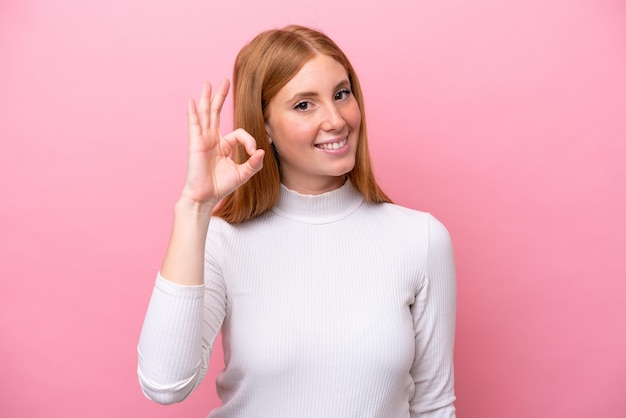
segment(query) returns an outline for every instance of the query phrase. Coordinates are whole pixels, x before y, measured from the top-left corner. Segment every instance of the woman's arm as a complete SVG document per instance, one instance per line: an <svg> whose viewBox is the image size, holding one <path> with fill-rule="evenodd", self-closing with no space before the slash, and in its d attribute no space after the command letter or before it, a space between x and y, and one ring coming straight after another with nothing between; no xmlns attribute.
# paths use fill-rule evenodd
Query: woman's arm
<svg viewBox="0 0 626 418"><path fill-rule="evenodd" d="M204 284L204 262L207 233L212 212L221 199L240 186L261 169L264 152L256 149L255 140L245 131L237 130L223 137L219 133L220 114L229 86L228 81L224 81L217 90L215 97L211 98L211 85L204 84L198 108L191 98L188 102L189 153L186 182L181 195L175 206L173 228L164 260L155 285L142 330L138 347L138 374L141 387L146 396L160 403L169 403L181 401L200 383L206 372L208 360L214 339L221 325L225 310L225 289L219 280ZM246 163L236 164L230 157L232 150L241 143L251 156Z"/></svg>
<svg viewBox="0 0 626 418"><path fill-rule="evenodd" d="M412 309L416 337L415 342L416 351L412 372L415 384L415 393L410 405L411 417L446 418L455 418L455 407L453 358L456 306L456 282L454 258L451 240L447 230L439 221L429 215L429 242L426 271L423 283Z"/></svg>

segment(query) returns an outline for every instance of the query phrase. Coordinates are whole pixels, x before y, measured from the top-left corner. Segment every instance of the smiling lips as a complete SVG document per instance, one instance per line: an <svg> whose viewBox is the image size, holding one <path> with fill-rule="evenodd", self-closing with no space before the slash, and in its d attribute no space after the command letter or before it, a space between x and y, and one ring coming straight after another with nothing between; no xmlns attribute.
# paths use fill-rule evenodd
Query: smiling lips
<svg viewBox="0 0 626 418"><path fill-rule="evenodd" d="M338 142L320 144L316 144L315 147L326 150L337 150L344 147L347 143L349 139L345 138L344 139Z"/></svg>

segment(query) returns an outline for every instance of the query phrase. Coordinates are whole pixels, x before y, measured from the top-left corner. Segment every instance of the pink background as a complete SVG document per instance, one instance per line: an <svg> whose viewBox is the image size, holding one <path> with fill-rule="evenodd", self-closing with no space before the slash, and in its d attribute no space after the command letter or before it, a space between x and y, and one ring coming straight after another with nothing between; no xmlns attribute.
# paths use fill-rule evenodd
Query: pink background
<svg viewBox="0 0 626 418"><path fill-rule="evenodd" d="M165 407L149 402L140 392L136 377L136 344L152 286L169 235L173 205L183 182L186 146L185 99L198 95L202 81L230 77L234 55L258 31L297 22L327 31L351 57L365 87L371 144L378 178L397 203L432 212L447 225L454 239L458 268L458 322L456 352L458 415L465 418L592 417L626 417L626 220L626 5L620 0L432 1L187 1L7 0L0 2L0 199L2 284L0 294L0 417L204 417L217 402L213 378L221 366L221 349L217 350L208 379L185 403ZM224 128L230 128L230 108L224 118Z"/></svg>

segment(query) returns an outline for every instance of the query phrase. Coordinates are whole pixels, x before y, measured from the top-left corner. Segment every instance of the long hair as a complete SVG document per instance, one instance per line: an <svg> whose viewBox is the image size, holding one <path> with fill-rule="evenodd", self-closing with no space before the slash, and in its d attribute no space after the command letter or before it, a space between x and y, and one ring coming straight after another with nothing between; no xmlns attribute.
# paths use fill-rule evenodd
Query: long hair
<svg viewBox="0 0 626 418"><path fill-rule="evenodd" d="M234 65L233 78L234 127L244 129L256 139L257 147L265 151L263 168L243 185L222 200L214 214L230 223L240 223L266 212L276 204L280 191L280 168L278 156L270 143L265 129L266 111L268 105L284 85L288 83L308 61L318 54L326 55L338 61L346 70L353 94L358 104L361 115L360 131L354 167L347 175L353 186L362 194L367 202L381 203L391 201L378 185L374 177L367 140L365 111L361 87L354 69L346 56L332 40L324 34L312 29L295 25L280 29L265 31L258 35L239 52ZM245 162L248 157L243 147L239 145L232 156L237 163Z"/></svg>

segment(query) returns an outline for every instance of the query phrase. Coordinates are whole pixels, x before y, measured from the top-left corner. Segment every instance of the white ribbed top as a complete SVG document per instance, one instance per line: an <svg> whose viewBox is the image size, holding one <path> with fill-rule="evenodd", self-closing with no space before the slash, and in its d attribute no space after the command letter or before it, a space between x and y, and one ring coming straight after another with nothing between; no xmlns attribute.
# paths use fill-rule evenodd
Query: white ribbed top
<svg viewBox="0 0 626 418"><path fill-rule="evenodd" d="M231 225L218 218L212 219L208 235L204 286L187 287L174 284L158 276L139 342L139 381L146 396L164 404L183 400L204 378L213 342L221 327L226 366L217 379L218 393L224 405L209 413L210 418L281 418L454 417L453 356L456 290L452 246L446 229L431 215L390 204L367 204L349 182L334 192L314 196L298 194L283 187L278 204L269 212L243 224Z"/></svg>

